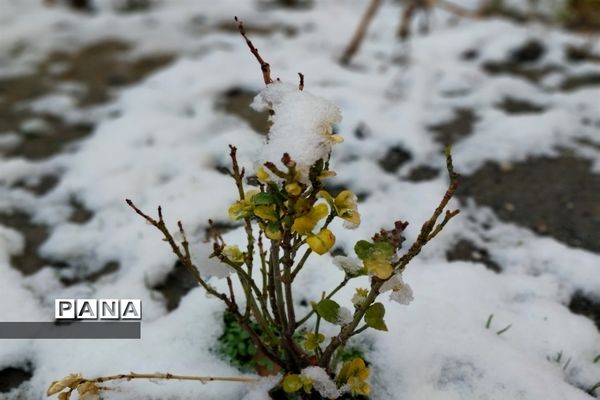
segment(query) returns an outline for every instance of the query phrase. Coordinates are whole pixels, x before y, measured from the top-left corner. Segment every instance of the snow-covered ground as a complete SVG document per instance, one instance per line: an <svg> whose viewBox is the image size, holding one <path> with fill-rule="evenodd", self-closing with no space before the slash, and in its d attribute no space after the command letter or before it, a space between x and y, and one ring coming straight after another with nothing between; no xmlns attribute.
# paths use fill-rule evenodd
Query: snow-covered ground
<svg viewBox="0 0 600 400"><path fill-rule="evenodd" d="M102 341L1 340L0 370L11 367L31 370L32 378L0 399L42 399L49 382L77 371L87 377L133 371L212 375L240 375L214 350L222 329L222 306L195 287L168 313L163 296L157 291L176 261L156 232L125 205L126 197L148 212L161 204L172 227L179 218L200 243L209 218L227 223L227 208L237 195L232 180L217 168L228 165L228 143L238 146L241 163L253 169L264 139L244 120L218 106L225 93L236 87L255 94L264 87L259 67L235 29L233 15L242 17L256 46L271 65L274 77L296 85L298 71L306 75L306 90L336 103L344 116L336 131L346 140L334 148L331 166L339 174L333 181L360 194L361 227L350 231L334 224L339 249L351 253L353 244L399 219L410 221L407 236L410 243L443 194L448 180L443 172L419 181L407 178L415 167L426 165L443 171L443 149L431 128L452 119L456 109L470 109L477 115L471 132L463 132L452 148L457 171L469 176L490 161L507 169L531 157L558 157L565 151L591 162L592 176L600 175L600 86L574 84L574 78L600 74L600 64L590 61L570 62L565 55L566 46L587 46L592 53L600 51L597 42L541 25L518 25L502 19L475 20L459 19L439 10L434 11L430 34L417 34L403 44L394 35L402 8L397 2L383 2L358 55L348 68L337 63L366 6L363 0L318 0L311 8L291 9L268 7L257 1L164 0L143 13L117 14L105 5L97 15L78 14L61 7L47 8L39 0L3 0L0 4L0 106L9 114L17 109L59 118L67 125L86 124L94 127L87 137L48 157L32 158L17 154L0 157L0 212L4 215L28 214L28 224L48 227L48 236L37 250L47 265L24 275L17 256L27 248L20 226L0 226L0 321L52 320L54 298L141 298L144 305L143 339ZM386 304L388 332L368 331L358 343L372 367L373 399L433 400L438 399L588 399L587 390L600 380L600 332L590 319L570 312L568 305L575 292L600 302L600 253L575 247L499 218L491 209L465 199L460 216L409 267L403 279L413 288L414 300L410 305ZM71 52L109 39L131 44L121 56L133 59L156 54L172 54L173 60L138 82L111 92L109 98L84 108L79 101L89 87L66 81L39 96L30 95L15 102L2 83L32 74L56 51ZM264 398L251 385L224 383L127 382L105 396L111 399L217 399ZM343 277L328 256L313 258L299 278L304 298L314 300ZM486 250L502 271L498 274L476 261L447 261L446 252L465 239ZM41 120L30 119L17 130L0 132L0 148L11 148L27 141L26 134L52 134ZM532 41L542 45L543 53L516 72L497 73L514 51ZM412 155L401 165L385 172L379 161L395 146ZM497 106L507 98L538 106L539 111L514 114ZM51 174L59 182L42 196L25 187ZM589 215L598 228L600 193L595 193ZM242 243L244 232L238 228L225 234L229 243ZM110 263L119 267L94 281L86 279ZM354 287L343 289L336 298L349 307ZM74 204L90 213L82 222L73 220ZM65 62L52 62L46 67L58 74ZM207 252L199 243L194 247L200 257ZM597 244L600 229L591 233ZM561 362L551 361L561 352Z"/></svg>

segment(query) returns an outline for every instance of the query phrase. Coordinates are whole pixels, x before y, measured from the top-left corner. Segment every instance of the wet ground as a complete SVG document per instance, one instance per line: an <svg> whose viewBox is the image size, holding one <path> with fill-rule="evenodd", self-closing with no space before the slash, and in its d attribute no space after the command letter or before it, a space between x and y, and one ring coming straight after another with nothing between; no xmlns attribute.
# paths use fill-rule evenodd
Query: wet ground
<svg viewBox="0 0 600 400"><path fill-rule="evenodd" d="M17 387L28 380L32 377L32 373L28 369L8 367L0 370L0 393L8 392Z"/></svg>
<svg viewBox="0 0 600 400"><path fill-rule="evenodd" d="M88 122L71 123L54 114L48 113L38 113L23 105L27 102L34 101L46 96L64 92L65 85L73 89L69 92L74 97L77 107L82 108L107 102L114 90L142 79L155 70L169 63L173 57L165 54L135 59L128 58L129 44L118 41L104 41L89 45L71 53L63 52L52 53L38 67L34 74L13 78L0 80L0 137L16 134L18 139L15 144L4 149L3 157L20 157L32 160L43 160L67 150L72 143L84 138L92 132L94 126ZM48 238L48 227L32 222L27 214L21 211L0 212L0 223L13 228L24 234L26 240L24 253L13 256L12 263L22 272L28 275L36 272L45 265L64 265L67 261L43 259L36 250ZM16 186L22 187L41 197L59 182L60 176L48 175L37 181L27 182L18 182ZM72 201L71 222L84 224L94 215L78 202Z"/></svg>
<svg viewBox="0 0 600 400"><path fill-rule="evenodd" d="M550 236L573 247L577 247L600 253L600 175L591 172L591 162L568 154L554 158L542 157L529 159L523 162L507 165L488 163L471 175L463 177L457 195L462 201L472 197L478 205L491 207L500 219L526 227L543 236Z"/></svg>
<svg viewBox="0 0 600 400"><path fill-rule="evenodd" d="M69 146L90 134L94 127L88 122L71 123L52 113L40 113L33 111L23 104L57 93L68 94L73 97L78 108L100 105L108 101L115 90L141 80L154 71L168 64L172 59L172 55L164 54L134 59L128 58L129 44L118 41L103 41L86 46L73 52L52 53L38 66L36 73L11 79L0 79L0 139L9 137L8 144L0 148L3 157L20 157L32 160L43 160L68 150ZM19 231L25 237L25 247L23 252L12 257L11 264L26 276L32 274L49 265L59 269L70 265L70 260L47 260L39 254L38 249L48 237L49 227L32 222L28 214L18 210L0 211L0 223ZM31 378L31 372L24 368L8 367L0 371L0 393L9 391ZM59 175L48 175L39 179L17 182L14 186L23 188L38 196L48 193L61 180ZM118 263L110 262L95 273L85 276L64 276L61 282L66 286L83 281L93 282L118 270ZM92 218L93 213L73 199L70 205L72 209L70 222L84 224Z"/></svg>
<svg viewBox="0 0 600 400"><path fill-rule="evenodd" d="M500 164L488 162L472 174L462 176L457 196L462 203L472 200L478 205L490 207L501 220L527 228L543 236L549 236L569 246L600 253L600 174L592 171L592 162L567 149L559 149L557 157L533 157L521 162ZM540 42L531 40L511 50L505 60L482 63L482 69L490 75L509 75L537 84L550 73L561 73L561 82L554 90L566 92L600 86L600 73L590 73L580 76L567 76L560 66L543 64L546 51ZM454 118L444 123L429 127L437 142L444 145L453 144L472 134L477 118L476 113L469 109L456 109ZM495 272L502 272L502 267L490 258L487 250L476 246L468 240L459 240L447 253L447 259L479 262ZM588 317L600 328L600 298L590 293L576 293L568 305L572 312ZM527 114L544 112L545 108L541 105L508 96L495 106L508 114ZM572 63L587 62L600 63L600 56L592 53L585 47L565 47L565 58ZM463 53L463 58L475 61L479 57L476 49ZM421 178L421 169L415 169L409 174ZM587 143L590 147L597 148L598 143Z"/></svg>

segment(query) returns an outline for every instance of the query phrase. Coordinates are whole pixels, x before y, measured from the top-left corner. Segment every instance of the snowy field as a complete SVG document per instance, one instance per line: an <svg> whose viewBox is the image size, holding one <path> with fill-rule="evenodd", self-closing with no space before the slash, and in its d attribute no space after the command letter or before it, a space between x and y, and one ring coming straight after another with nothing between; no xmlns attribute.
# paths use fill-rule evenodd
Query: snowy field
<svg viewBox="0 0 600 400"><path fill-rule="evenodd" d="M348 188L358 194L362 223L355 231L334 224L337 254L351 254L354 243L399 219L410 221L406 239L411 243L447 188L442 145L452 143L455 168L463 177L458 197L451 204L462 211L407 269L403 279L413 288L414 300L410 305L386 304L389 332L367 331L356 343L371 364L372 400L437 400L472 399L569 400L600 398L600 390L588 392L600 379L600 46L595 37L573 34L541 24L517 24L505 19L462 19L438 9L431 16L430 33L420 33L417 24L409 41L399 42L395 35L402 7L398 2L384 1L358 54L348 67L337 62L367 5L363 0L317 0L311 7L282 8L256 1L162 0L144 12L116 13L108 0L92 15L44 5L40 0L1 0L0 13L0 321L52 321L55 298L140 298L145 306L141 340L0 340L0 399L42 399L49 383L74 371L90 377L133 371L232 376L242 374L214 349L223 329L222 305L191 284L158 234L127 207L125 197L149 212L161 204L174 231L180 218L195 241L192 250L199 261L209 253L203 242L209 217L227 228L227 242L243 244L244 231L228 220L227 209L237 196L234 184L222 169L228 166L228 143L238 146L240 162L253 171L268 128L265 115L251 110L248 105L263 86L260 68L237 32L233 16L242 17L255 44L280 80L297 85L299 71L307 77L305 90L339 105L343 118L336 131L346 140L334 148L330 166L338 173L331 187ZM105 399L263 399L268 383L125 382L104 395ZM328 255L313 258L300 277L299 311L343 278ZM365 281L345 287L335 298L349 308L354 289Z"/></svg>

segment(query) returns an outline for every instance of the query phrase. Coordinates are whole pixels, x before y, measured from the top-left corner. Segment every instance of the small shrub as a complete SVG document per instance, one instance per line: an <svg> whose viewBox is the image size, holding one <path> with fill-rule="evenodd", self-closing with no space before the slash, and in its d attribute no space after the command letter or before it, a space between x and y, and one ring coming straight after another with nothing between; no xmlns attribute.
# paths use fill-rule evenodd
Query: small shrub
<svg viewBox="0 0 600 400"><path fill-rule="evenodd" d="M346 229L356 227L361 221L356 195L345 189L335 196L326 191L324 182L335 174L329 162L333 145L341 142L342 138L333 132L333 125L341 120L340 110L327 100L304 92L304 80L301 74L298 87L271 80L270 68L247 37L243 25L239 22L239 30L260 65L266 88L255 101L269 109L273 123L255 171L259 184L258 189L248 190L245 185L246 169L238 164L236 147L230 146L231 168L229 172L237 189L238 198L229 207L230 219L243 223L247 243L242 247L228 243L212 228L213 251L210 257L221 261L228 289L222 291L212 286L196 265L182 222L178 222L179 240L170 232L159 206L157 217L149 216L127 199L128 204L144 219L163 234L165 240L179 260L208 294L225 304L227 311L225 333L221 340L224 352L239 365L250 362L257 353L266 358L283 374L278 390L290 398L314 399L368 396L370 370L361 353L344 350L350 339L369 329L387 331L384 304L379 301L383 293L400 304L408 305L413 297L412 289L403 281L402 274L408 265L459 211L445 210L457 187L457 175L454 171L450 152L446 154L450 182L446 192L429 219L424 222L415 241L405 249L403 232L409 223L390 220L390 227L358 240L354 247L355 257L335 256L332 262L345 273L343 279L320 298L313 299L310 310L299 316L293 299L298 293L296 277L305 269L308 257L320 257L330 252L337 240L330 224L335 220L342 220ZM59 393L64 399L75 389L96 394L100 389L99 384L108 380L145 378L186 379L178 374L132 374L91 379L73 375L52 384L48 395ZM365 286L356 290L350 310L335 301L335 295L352 280L361 280ZM338 333L329 338L321 332L321 325L327 324L337 325ZM197 377L197 380L235 380L230 378ZM233 286L234 279L240 283L241 291L236 293Z"/></svg>

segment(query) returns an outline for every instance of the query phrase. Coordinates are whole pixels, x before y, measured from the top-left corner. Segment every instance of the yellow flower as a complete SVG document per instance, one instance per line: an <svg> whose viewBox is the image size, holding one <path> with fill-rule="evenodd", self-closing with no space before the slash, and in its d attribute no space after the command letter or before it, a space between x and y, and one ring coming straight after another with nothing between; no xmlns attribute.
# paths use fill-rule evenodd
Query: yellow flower
<svg viewBox="0 0 600 400"><path fill-rule="evenodd" d="M393 268L390 262L386 258L377 256L378 257L369 258L363 261L365 267L368 273L373 275L381 279L386 279L390 277L393 272Z"/></svg>
<svg viewBox="0 0 600 400"><path fill-rule="evenodd" d="M345 139L341 136L337 134L332 134L329 138L330 142L333 144L339 144L343 142L344 140Z"/></svg>
<svg viewBox="0 0 600 400"><path fill-rule="evenodd" d="M324 170L319 174L318 179L321 180L329 178L334 177L337 175L335 171L329 170Z"/></svg>
<svg viewBox="0 0 600 400"><path fill-rule="evenodd" d="M265 168L261 166L261 167L258 168L256 173L257 179L262 183L268 184L271 180L269 175Z"/></svg>
<svg viewBox="0 0 600 400"><path fill-rule="evenodd" d="M246 218L252 216L253 206L250 200L241 200L232 204L229 209L228 212L230 219L235 220Z"/></svg>
<svg viewBox="0 0 600 400"><path fill-rule="evenodd" d="M276 241L281 240L282 236L282 233L279 225L275 224L270 224L266 225L262 224L261 227L263 231L267 237L268 238Z"/></svg>
<svg viewBox="0 0 600 400"><path fill-rule="evenodd" d="M357 199L355 194L349 190L345 190L338 194L335 199L326 191L323 190L318 193L322 197L335 209L337 216L347 221L354 226L358 226L360 223L360 215L357 209Z"/></svg>
<svg viewBox="0 0 600 400"><path fill-rule="evenodd" d="M226 245L223 249L222 253L228 260L236 264L240 265L244 263L244 254L237 246L233 245Z"/></svg>
<svg viewBox="0 0 600 400"><path fill-rule="evenodd" d="M302 189L300 185L298 183L295 182L285 185L286 192L291 195L294 196L298 196L302 193Z"/></svg>
<svg viewBox="0 0 600 400"><path fill-rule="evenodd" d="M368 396L370 392L370 387L368 383L361 379L357 377L351 377L348 381L349 386L350 384L351 392L355 395L359 395Z"/></svg>
<svg viewBox="0 0 600 400"><path fill-rule="evenodd" d="M295 219L292 227L292 231L298 233L302 235L310 234L318 222L323 218L328 215L329 211L327 205L322 203L313 207L307 214L302 216Z"/></svg>
<svg viewBox="0 0 600 400"><path fill-rule="evenodd" d="M332 232L328 229L324 228L318 234L309 236L307 239L307 243L309 247L319 255L323 255L331 249L335 243L336 238Z"/></svg>
<svg viewBox="0 0 600 400"><path fill-rule="evenodd" d="M346 383L348 384L353 395L362 395L367 396L371 389L366 381L368 379L370 371L366 366L364 360L360 358L356 358L349 361L344 364L338 374L337 381L342 384Z"/></svg>
<svg viewBox="0 0 600 400"><path fill-rule="evenodd" d="M303 389L305 393L310 393L312 389L313 385L312 380L308 377L303 375L293 374L287 374L283 380L282 383L283 390L287 393L292 393L296 392L301 389Z"/></svg>
<svg viewBox="0 0 600 400"><path fill-rule="evenodd" d="M253 205L251 200L254 195L260 192L254 190L245 192L244 199L236 202L231 205L228 211L229 217L233 220L237 220L250 217L253 215Z"/></svg>
<svg viewBox="0 0 600 400"><path fill-rule="evenodd" d="M277 222L278 218L277 210L275 205L261 205L255 207L253 211L256 216L263 220L273 222Z"/></svg>

